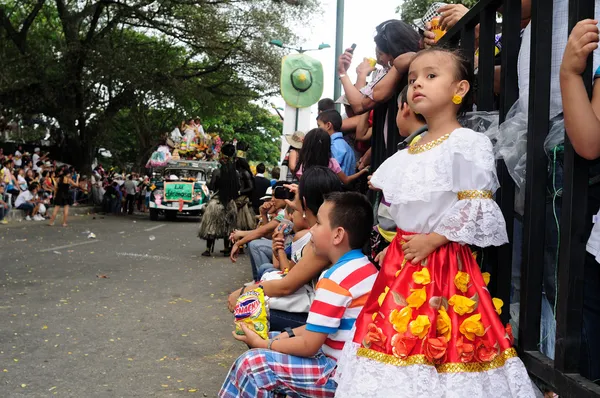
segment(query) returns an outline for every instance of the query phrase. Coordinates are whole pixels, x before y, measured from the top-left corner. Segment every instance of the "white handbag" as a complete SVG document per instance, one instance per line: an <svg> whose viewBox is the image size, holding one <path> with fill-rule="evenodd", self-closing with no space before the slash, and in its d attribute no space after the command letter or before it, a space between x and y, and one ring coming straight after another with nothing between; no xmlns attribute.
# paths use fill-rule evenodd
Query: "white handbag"
<svg viewBox="0 0 600 398"><path fill-rule="evenodd" d="M315 296L314 289L311 284L305 284L292 294L282 297L265 297L269 304L269 308L294 313L308 313ZM286 276L281 271L266 272L261 279L261 281L275 280L279 280Z"/></svg>

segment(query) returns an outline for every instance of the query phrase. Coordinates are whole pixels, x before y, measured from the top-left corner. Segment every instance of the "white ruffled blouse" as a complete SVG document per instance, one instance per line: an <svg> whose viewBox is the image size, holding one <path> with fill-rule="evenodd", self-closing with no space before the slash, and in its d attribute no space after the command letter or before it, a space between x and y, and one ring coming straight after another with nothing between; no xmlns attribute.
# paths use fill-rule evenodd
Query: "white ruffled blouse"
<svg viewBox="0 0 600 398"><path fill-rule="evenodd" d="M385 161L374 174L371 180L373 186L382 190L386 201L390 204L390 213L399 229L409 232L420 233L438 233L455 242L483 247L499 246L508 242L505 221L499 207L491 195L499 188L491 142L486 136L469 129L459 128L450 134L432 142L400 151Z"/></svg>

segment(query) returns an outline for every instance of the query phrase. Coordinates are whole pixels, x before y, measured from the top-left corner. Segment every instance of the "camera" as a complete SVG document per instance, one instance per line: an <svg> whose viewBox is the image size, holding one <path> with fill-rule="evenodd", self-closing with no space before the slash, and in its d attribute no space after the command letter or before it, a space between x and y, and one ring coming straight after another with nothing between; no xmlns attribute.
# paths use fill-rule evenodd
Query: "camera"
<svg viewBox="0 0 600 398"><path fill-rule="evenodd" d="M292 192L287 188L282 186L277 186L279 187L275 187L273 194L275 199L292 200L293 200L295 196L296 195Z"/></svg>

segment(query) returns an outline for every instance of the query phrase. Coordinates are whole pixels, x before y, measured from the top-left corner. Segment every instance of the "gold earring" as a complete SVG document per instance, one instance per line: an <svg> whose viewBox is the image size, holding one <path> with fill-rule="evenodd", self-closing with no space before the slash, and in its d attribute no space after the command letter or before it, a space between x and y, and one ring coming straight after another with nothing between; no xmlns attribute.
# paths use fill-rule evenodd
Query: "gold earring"
<svg viewBox="0 0 600 398"><path fill-rule="evenodd" d="M463 99L462 97L458 95L454 95L452 99L452 102L457 105L460 105L462 103Z"/></svg>

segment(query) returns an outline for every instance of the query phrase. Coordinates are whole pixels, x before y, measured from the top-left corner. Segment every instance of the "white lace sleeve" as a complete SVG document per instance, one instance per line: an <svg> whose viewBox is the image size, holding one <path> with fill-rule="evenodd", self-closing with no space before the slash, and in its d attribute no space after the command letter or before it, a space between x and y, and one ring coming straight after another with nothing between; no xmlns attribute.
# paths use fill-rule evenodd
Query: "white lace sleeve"
<svg viewBox="0 0 600 398"><path fill-rule="evenodd" d="M453 150L454 156L452 168L453 178L453 191L457 194L458 200L453 206L449 208L434 229L436 233L443 235L451 241L483 247L503 245L508 242L505 221L499 207L492 196L499 186L496 174L491 142L482 134L465 134L465 140L455 140Z"/></svg>

